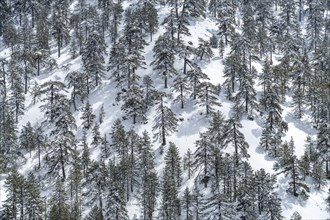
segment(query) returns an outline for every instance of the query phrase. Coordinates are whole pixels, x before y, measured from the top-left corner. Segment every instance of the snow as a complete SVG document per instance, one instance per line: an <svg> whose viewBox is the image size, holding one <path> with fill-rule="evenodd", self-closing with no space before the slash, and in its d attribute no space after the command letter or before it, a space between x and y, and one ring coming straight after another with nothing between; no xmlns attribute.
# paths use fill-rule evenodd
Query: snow
<svg viewBox="0 0 330 220"><path fill-rule="evenodd" d="M194 152L195 148L195 142L199 137L199 133L205 131L208 124L209 118L202 114L205 110L189 102L184 110L169 102L167 104L183 120L179 122L178 130L176 134L169 136L167 141L175 143L179 150L181 157L186 153L189 148ZM298 211L303 217L303 219L325 219L330 217L329 213L326 209L325 199L327 194L327 190L319 190L312 187L309 199L305 202L301 202L296 198L286 193L287 178L281 175L278 178L278 186L276 190L279 194L282 200L283 215L288 218L292 215L294 211ZM122 113L120 109L120 104L115 101L117 90L114 83L109 80L104 80L102 85L90 93L89 100L97 117L103 103L106 113L104 122L100 126L101 136L110 132L114 120L122 117ZM250 156L249 160L253 169L256 170L263 168L270 173L274 173L273 169L274 159L268 157L259 145L259 141L261 134L262 118L257 117L252 121L243 118L241 122L243 126L242 131L249 145L248 152ZM307 135L315 136L316 132L305 119L301 120L296 119L291 113L290 102L290 97L287 97L283 113L283 117L288 123L289 129L285 136L284 140L289 140L292 136L295 142L296 152L299 158L303 154L305 142ZM185 41L191 41L195 47L198 45L198 37L209 39L217 30L216 22L209 16L204 19L198 19L189 26L191 36L185 37ZM219 57L217 49L213 51L215 55L210 61L203 61L199 62L203 70L209 77L211 82L215 84L221 84L224 82L223 73L223 60ZM43 113L39 110L40 103L33 105L31 95L28 93L26 101L26 110L18 125L18 130L29 121L34 125L39 124L43 119ZM148 73L155 81L155 85L160 85L159 89L163 88L162 79L156 76L150 65L153 59L152 49L155 41L165 29L161 28L153 35L153 41L145 49L146 69L137 71L142 76ZM56 45L53 44L53 52L52 57L57 60L59 67L66 65L70 67L70 71L81 69L81 58L71 60L68 50L68 46L62 49L60 58L57 57ZM54 79L63 81L68 71L61 69L57 69L50 72L46 70L42 70L40 76L35 78L38 84ZM131 125L131 118L123 122L127 129L133 127L140 135L145 129L152 137L152 119L155 114L155 108L151 108L148 113L149 124L141 124ZM160 143L154 142L153 147L156 157L157 171L160 175L164 167L163 159L164 155L159 155ZM37 165L37 158L34 153L30 159L28 155L27 163L19 169L20 173L25 175ZM221 93L220 100L222 105L219 109L228 118L230 114L231 103ZM139 213L139 208L137 204L137 200L134 198L128 202L127 208L130 218ZM5 199L4 182L5 174L0 174L0 208ZM74 113L78 127L77 134L77 139L80 139L82 135L81 122L81 110ZM189 181L185 175L181 190L181 194L186 187L192 188L194 176ZM166 7L159 7L159 13L160 23L170 10ZM91 155L92 159L98 159L99 149L91 149ZM182 60L176 60L176 66L182 71ZM9 53L9 49L5 49L0 52L0 56L5 56ZM262 68L260 63L253 63L260 74ZM130 1L124 1L124 8L130 5ZM88 135L88 141L91 142L91 135ZM48 191L44 191L44 195L47 196ZM80 103L77 105L84 106L84 104ZM150 39L148 35L146 39Z"/></svg>

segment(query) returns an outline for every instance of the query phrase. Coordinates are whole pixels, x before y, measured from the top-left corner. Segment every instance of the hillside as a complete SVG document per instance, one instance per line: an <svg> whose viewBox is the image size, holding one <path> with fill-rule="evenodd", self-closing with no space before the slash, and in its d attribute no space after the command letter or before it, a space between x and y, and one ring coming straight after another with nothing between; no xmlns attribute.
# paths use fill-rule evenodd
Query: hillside
<svg viewBox="0 0 330 220"><path fill-rule="evenodd" d="M153 1L71 0L27 0L21 1L3 1L0 5L0 116L0 219L144 219L172 219L330 219L330 90L328 86L330 79L330 6L327 1L217 0L204 1L184 0Z"/></svg>

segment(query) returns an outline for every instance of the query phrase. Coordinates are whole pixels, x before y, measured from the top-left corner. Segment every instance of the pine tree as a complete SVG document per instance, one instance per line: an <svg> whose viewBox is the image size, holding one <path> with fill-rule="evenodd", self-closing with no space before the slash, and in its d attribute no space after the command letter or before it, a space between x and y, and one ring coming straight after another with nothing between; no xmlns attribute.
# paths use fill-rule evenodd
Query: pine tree
<svg viewBox="0 0 330 220"><path fill-rule="evenodd" d="M155 133L154 136L156 140L161 140L162 144L162 145L166 145L166 136L167 136L175 131L178 125L178 120L175 115L172 111L171 109L164 105L163 96L162 94L160 97L160 102L156 110L157 114L153 121L153 128L152 128Z"/></svg>
<svg viewBox="0 0 330 220"><path fill-rule="evenodd" d="M184 6L182 7L185 7L186 13L187 13L192 17L205 17L206 6L206 2L205 0L197 1L189 0L185 0L184 2Z"/></svg>
<svg viewBox="0 0 330 220"><path fill-rule="evenodd" d="M30 122L28 122L22 129L19 137L20 143L22 148L28 151L31 158L31 154L32 150L34 150L36 146L36 139L35 135L34 130L32 127Z"/></svg>
<svg viewBox="0 0 330 220"><path fill-rule="evenodd" d="M175 103L180 103L180 107L183 109L185 105L185 104L188 100L187 93L188 95L191 90L188 83L185 78L184 78L179 75L179 76L176 77L173 82L173 91L177 93L179 93L173 101Z"/></svg>
<svg viewBox="0 0 330 220"><path fill-rule="evenodd" d="M302 220L302 216L298 213L300 212L295 211L290 218L290 220Z"/></svg>
<svg viewBox="0 0 330 220"><path fill-rule="evenodd" d="M142 8L142 12L144 27L145 31L149 33L150 35L150 41L152 41L153 34L157 31L158 27L158 12L153 3L149 2L145 2Z"/></svg>
<svg viewBox="0 0 330 220"><path fill-rule="evenodd" d="M140 118L142 122L146 122L147 120L146 115L145 117L146 112L146 108L143 95L143 92L139 85L134 83L131 86L126 92L123 96L123 99L124 103L121 108L127 115L128 116L133 118L133 124L135 124L139 118Z"/></svg>
<svg viewBox="0 0 330 220"><path fill-rule="evenodd" d="M77 127L75 120L71 112L70 101L63 96L61 96L54 107L54 128L52 129L50 134L52 147L48 149L47 154L48 159L47 163L49 166L49 174L56 174L55 170L56 171L62 170L60 172L62 175L63 182L66 178L65 166L69 161L71 159L74 152L76 141L74 133Z"/></svg>
<svg viewBox="0 0 330 220"><path fill-rule="evenodd" d="M70 218L70 214L69 205L65 202L68 200L68 196L66 191L65 190L62 180L58 179L56 183L53 195L51 198L50 202L49 219L52 220L57 220L55 219L62 220L69 220Z"/></svg>
<svg viewBox="0 0 330 220"><path fill-rule="evenodd" d="M198 91L199 89L198 99L199 105L204 107L205 105L206 111L205 110L206 116L207 116L215 112L215 111L214 107L219 106L217 107L221 107L221 105L218 100L218 97L216 97L218 92L213 84L209 82L202 82L199 86Z"/></svg>
<svg viewBox="0 0 330 220"><path fill-rule="evenodd" d="M172 47L172 43L169 38L165 35L161 35L157 40L153 49L154 55L154 59L150 65L154 65L154 70L159 70L159 74L164 78L164 88L168 88L167 78L177 74L177 72L173 65L174 65L174 51Z"/></svg>
<svg viewBox="0 0 330 220"><path fill-rule="evenodd" d="M256 171L254 175L254 188L256 193L256 197L257 201L256 200L257 206L257 210L260 216L265 215L267 215L267 212L269 212L271 207L268 206L269 201L270 203L271 198L271 194L270 194L273 190L275 186L276 181L276 177L275 176L265 172L265 171L262 167L262 169Z"/></svg>
<svg viewBox="0 0 330 220"><path fill-rule="evenodd" d="M201 38L198 39L199 43L198 46L196 50L196 55L199 56L200 60L203 60L203 57L207 57L210 60L214 55L209 41L205 40Z"/></svg>
<svg viewBox="0 0 330 220"><path fill-rule="evenodd" d="M176 187L180 187L181 186L182 178L181 159L181 158L179 155L178 149L173 142L169 142L169 147L167 152L164 158L165 164L165 171L164 171L166 176L171 176L171 177L174 182Z"/></svg>
<svg viewBox="0 0 330 220"><path fill-rule="evenodd" d="M6 199L3 205L5 214L8 219L18 219L19 217L23 218L24 216L24 209L23 205L25 201L23 199L23 194L24 177L14 168L9 174L6 179L5 183L5 187L7 195L6 194Z"/></svg>
<svg viewBox="0 0 330 220"><path fill-rule="evenodd" d="M228 0L224 0L220 6L218 10L216 15L218 18L218 22L219 34L221 38L220 42L224 42L225 45L229 45L228 44L235 31L235 12L236 8L234 3L233 2L233 1Z"/></svg>
<svg viewBox="0 0 330 220"><path fill-rule="evenodd" d="M110 143L116 153L118 154L119 158L123 158L126 157L128 149L128 142L127 133L124 128L120 119L116 119L113 124L110 135L111 139L111 143Z"/></svg>
<svg viewBox="0 0 330 220"><path fill-rule="evenodd" d="M86 177L87 173L88 170L91 162L90 158L90 154L88 145L87 140L86 131L83 131L83 135L81 141L81 145L79 145L83 148L81 158L81 167L83 176Z"/></svg>
<svg viewBox="0 0 330 220"><path fill-rule="evenodd" d="M44 102L46 101L47 102L40 106L41 111L45 111L46 118L50 120L50 122L53 122L56 115L56 107L60 101L60 100L64 98L64 95L62 94L65 90L65 86L62 82L58 81L49 81L40 85L40 93L41 95L45 95L47 96L40 101Z"/></svg>
<svg viewBox="0 0 330 220"><path fill-rule="evenodd" d="M86 41L86 43L83 51L82 56L84 71L86 72L87 76L87 93L89 94L90 89L92 89L98 86L102 81L104 77L104 73L105 69L104 65L105 63L104 57L106 54L106 46L104 40L100 34L95 30L94 31L90 33Z"/></svg>
<svg viewBox="0 0 330 220"><path fill-rule="evenodd" d="M201 179L204 184L205 189L206 188L208 184L209 179L212 175L213 169L214 171L213 160L214 153L215 151L214 146L212 142L210 142L210 139L208 133L202 133L200 134L200 138L196 143L196 150L194 153L194 160L193 164L195 168L203 169L202 170Z"/></svg>
<svg viewBox="0 0 330 220"><path fill-rule="evenodd" d="M125 73L125 67L126 53L125 48L122 42L115 42L117 43L113 43L110 50L109 59L107 69L111 74L111 77L109 78L113 78L117 83L117 86L123 86L122 84L124 83L125 77L123 74Z"/></svg>
<svg viewBox="0 0 330 220"><path fill-rule="evenodd" d="M10 66L11 86L11 92L10 97L8 100L14 113L15 113L15 121L17 124L19 116L23 115L25 108L24 104L25 100L24 91L24 86L22 78L19 73L23 70L17 66L16 67L14 63L13 65Z"/></svg>
<svg viewBox="0 0 330 220"><path fill-rule="evenodd" d="M123 220L127 220L129 219L125 205L126 205L124 193L121 186L120 185L120 167L114 166L115 165L110 165L111 178L113 181L110 186L109 192L107 196L106 197L106 203L105 205L107 210L105 214L106 219Z"/></svg>
<svg viewBox="0 0 330 220"><path fill-rule="evenodd" d="M194 170L193 163L193 154L190 149L190 147L185 154L183 160L183 168L186 172L187 170L188 175L188 179L190 179L192 175Z"/></svg>
<svg viewBox="0 0 330 220"><path fill-rule="evenodd" d="M239 164L243 157L244 158L248 158L249 154L247 153L247 149L249 146L247 142L245 140L244 134L238 130L243 127L242 126L240 122L233 118L232 118L227 121L227 123L226 128L224 134L224 146L228 146L230 143L233 148L234 146L234 155L236 167Z"/></svg>
<svg viewBox="0 0 330 220"><path fill-rule="evenodd" d="M143 77L142 82L142 83L144 87L144 101L146 105L147 109L150 106L152 106L154 101L156 97L157 91L155 90L154 83L150 76L148 75L147 75Z"/></svg>
<svg viewBox="0 0 330 220"><path fill-rule="evenodd" d="M317 141L317 148L320 155L322 155L321 158L321 159L325 165L325 167L327 178L329 178L330 174L330 132L330 128L329 124L323 123L321 124L320 124L318 128Z"/></svg>
<svg viewBox="0 0 330 220"><path fill-rule="evenodd" d="M206 74L202 72L201 68L196 64L193 64L192 69L187 72L187 78L189 82L191 85L192 90L192 94L191 95L194 100L196 100L198 96L199 93L200 95L200 90L198 90L202 87L200 86L203 81L209 79L207 75Z"/></svg>
<svg viewBox="0 0 330 220"><path fill-rule="evenodd" d="M139 200L142 207L142 213L143 219L152 220L156 209L156 200L157 192L159 188L159 183L157 174L155 170L155 166L154 157L152 150L151 141L147 131L144 131L141 138L139 147L138 152L138 157L137 166L140 171L141 180L140 181L141 186Z"/></svg>
<svg viewBox="0 0 330 220"><path fill-rule="evenodd" d="M240 218L243 219L255 218L259 215L257 215L257 211L255 210L256 196L256 192L255 194L253 183L254 183L253 178L253 171L250 164L248 162L244 161L242 165L242 174L241 181L238 188L237 197L237 203L238 201L237 207L239 214Z"/></svg>
<svg viewBox="0 0 330 220"><path fill-rule="evenodd" d="M83 183L83 187L84 189L82 193L83 198L87 198L84 201L84 206L91 207L97 206L99 211L98 217L99 216L101 217L98 219L104 219L104 214L105 206L106 206L103 202L105 198L107 190L106 192L105 188L107 185L107 180L109 171L104 163L105 162L99 161L101 162L92 161L90 165L84 182ZM117 179L113 179L114 181Z"/></svg>
<svg viewBox="0 0 330 220"><path fill-rule="evenodd" d="M95 147L97 147L102 143L102 139L99 129L99 124L97 123L95 123L92 130L92 140L91 145Z"/></svg>
<svg viewBox="0 0 330 220"><path fill-rule="evenodd" d="M89 100L87 100L85 107L84 107L82 116L79 118L83 121L82 124L83 128L87 130L89 130L92 126L93 122L94 124L94 120L96 117L93 113L93 109L90 103L89 104Z"/></svg>
<svg viewBox="0 0 330 220"><path fill-rule="evenodd" d="M174 219L178 219L180 215L180 201L178 195L178 190L176 186L177 183L175 181L171 175L167 176L165 173L162 186L162 192L161 209L159 215L161 215L157 218L167 220Z"/></svg>
<svg viewBox="0 0 330 220"><path fill-rule="evenodd" d="M61 53L61 48L63 45L63 41L66 41L69 36L69 29L68 24L69 24L68 20L69 10L69 2L66 0L56 0L55 5L52 16L52 27L54 31L54 37L56 38L58 50L58 57L60 57Z"/></svg>
<svg viewBox="0 0 330 220"><path fill-rule="evenodd" d="M99 118L99 124L102 124L104 120L105 116L104 105L103 102L99 111L99 115L98 120Z"/></svg>
<svg viewBox="0 0 330 220"><path fill-rule="evenodd" d="M117 41L118 35L118 31L122 16L123 9L121 0L118 2L113 4L113 8L112 9L113 11L111 20L110 25L110 31L111 39L112 43L115 43Z"/></svg>
<svg viewBox="0 0 330 220"><path fill-rule="evenodd" d="M193 219L192 208L192 199L193 199L190 191L188 187L185 190L181 200L183 212L185 217L183 218L186 220L188 220Z"/></svg>
<svg viewBox="0 0 330 220"><path fill-rule="evenodd" d="M68 83L68 87L71 88L72 86L71 99L72 103L74 107L74 110L77 110L77 106L76 102L79 97L81 102L82 101L87 97L87 83L85 79L86 78L86 74L84 72L78 71L71 71L73 72L69 72L66 76L65 79Z"/></svg>
<svg viewBox="0 0 330 220"><path fill-rule="evenodd" d="M297 157L294 153L294 142L292 138L288 144L286 143L282 146L282 150L281 152L282 156L277 163L275 163L274 167L275 171L280 170L278 169L284 170L280 172L284 172L286 176L290 175L290 180L288 189L287 191L291 193L297 197L301 195L302 199L306 199L310 196L308 195L309 189L308 185L304 182L301 174L299 171L298 165L298 161Z"/></svg>
<svg viewBox="0 0 330 220"><path fill-rule="evenodd" d="M71 211L71 219L76 220L81 219L81 194L82 188L81 190L82 177L81 168L82 168L81 164L81 160L76 149L73 155L73 163L69 176L70 191Z"/></svg>
<svg viewBox="0 0 330 220"><path fill-rule="evenodd" d="M28 217L28 219L42 219L42 216L44 211L44 207L43 202L40 195L39 185L36 178L33 173L29 173L27 178L25 181L25 193L26 201L28 201L25 206L26 206L26 214Z"/></svg>

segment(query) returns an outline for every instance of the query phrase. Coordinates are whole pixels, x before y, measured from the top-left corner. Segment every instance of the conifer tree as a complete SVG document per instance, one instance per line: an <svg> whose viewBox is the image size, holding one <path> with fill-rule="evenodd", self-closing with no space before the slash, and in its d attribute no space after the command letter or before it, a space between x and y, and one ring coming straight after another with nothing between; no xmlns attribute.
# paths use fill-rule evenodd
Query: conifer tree
<svg viewBox="0 0 330 220"><path fill-rule="evenodd" d="M181 200L182 206L182 210L184 214L186 220L192 219L193 218L192 209L193 205L192 204L193 196L192 196L190 191L188 187L184 190L184 193Z"/></svg>
<svg viewBox="0 0 330 220"><path fill-rule="evenodd" d="M188 79L192 89L192 93L191 95L194 100L196 100L201 91L200 90L201 86L200 86L203 81L209 79L207 75L206 74L202 72L201 68L196 64L192 64L192 69L187 72L187 79Z"/></svg>
<svg viewBox="0 0 330 220"><path fill-rule="evenodd" d="M36 139L34 130L32 127L30 122L28 122L22 129L19 137L21 146L22 148L27 150L29 153L31 158L31 154L32 150L34 150L36 146Z"/></svg>
<svg viewBox="0 0 330 220"><path fill-rule="evenodd" d="M205 40L201 38L198 39L199 43L199 44L196 50L196 55L199 56L200 60L203 60L203 57L207 57L210 60L214 55L209 41Z"/></svg>
<svg viewBox="0 0 330 220"><path fill-rule="evenodd" d="M49 219L52 220L57 220L55 219L62 220L66 220L70 219L70 214L71 216L69 205L67 204L68 198L68 196L64 186L64 184L61 179L57 179L53 195L51 198L50 202Z"/></svg>
<svg viewBox="0 0 330 220"><path fill-rule="evenodd" d="M18 173L17 169L14 168L9 174L6 179L5 184L6 191L7 195L6 198L7 198L3 205L6 216L9 219L17 219L21 217L22 219L24 216L24 208L22 205L24 204L25 200L23 200L23 193L24 177L20 174Z"/></svg>
<svg viewBox="0 0 330 220"><path fill-rule="evenodd" d="M124 104L123 104L121 109L128 115L126 116L132 117L133 121L133 124L137 124L136 123L139 118L144 123L147 119L145 115L146 111L146 108L143 95L143 91L142 90L138 84L135 83L131 85L131 86L126 92L123 96L123 98Z"/></svg>
<svg viewBox="0 0 330 220"><path fill-rule="evenodd" d="M276 164L275 162L274 168L276 171L281 169L283 173L288 176L289 174L290 178L289 186L287 191L291 193L295 196L298 197L299 195L302 199L306 199L310 196L308 195L309 189L308 185L304 182L301 174L299 171L298 165L298 161L297 157L294 153L294 142L292 138L291 139L289 143L284 143L282 147L282 151L281 152L282 156Z"/></svg>
<svg viewBox="0 0 330 220"><path fill-rule="evenodd" d="M154 59L151 65L154 65L154 70L158 70L160 75L164 78L164 88L168 88L168 77L172 77L172 76L177 74L177 72L173 65L174 65L174 51L172 47L172 43L169 38L165 35L160 36L155 43L155 45L153 49L154 55Z"/></svg>
<svg viewBox="0 0 330 220"><path fill-rule="evenodd" d="M212 162L213 162L214 151L215 151L213 143L212 142L211 143L209 138L208 133L202 133L200 134L200 138L196 143L196 150L194 153L194 160L193 165L197 168L202 169L202 176L200 177L203 183L205 188L209 185L208 184L209 179L212 175L212 174L214 167Z"/></svg>
<svg viewBox="0 0 330 220"><path fill-rule="evenodd" d="M99 118L99 124L102 124L104 120L105 116L104 105L103 102L99 111L99 115L98 120Z"/></svg>
<svg viewBox="0 0 330 220"><path fill-rule="evenodd" d="M156 200L157 192L159 188L159 183L157 174L155 170L154 156L152 152L151 141L147 131L144 131L141 138L140 142L140 146L138 152L138 160L137 164L140 171L141 179L140 202L142 209L142 213L143 219L149 220L153 219L156 206Z"/></svg>
<svg viewBox="0 0 330 220"><path fill-rule="evenodd" d="M54 5L56 6L53 11L52 18L52 25L54 32L54 37L56 38L58 51L58 57L60 57L61 53L61 47L63 46L63 42L66 41L69 36L69 26L68 28L69 21L68 23L69 15L69 2L66 0L56 0L55 4Z"/></svg>
<svg viewBox="0 0 330 220"><path fill-rule="evenodd" d="M87 173L87 172L89 169L90 163L91 165L90 154L89 149L87 141L86 131L83 131L83 135L82 137L80 146L83 148L81 158L81 167L83 176L86 177Z"/></svg>
<svg viewBox="0 0 330 220"><path fill-rule="evenodd" d="M178 120L175 115L172 111L171 109L164 105L163 96L162 94L160 97L160 102L156 110L157 112L156 116L153 121L153 131L155 132L154 136L156 140L160 140L162 144L162 145L166 145L166 138L169 134L174 132L177 128L178 124Z"/></svg>
<svg viewBox="0 0 330 220"><path fill-rule="evenodd" d="M188 179L190 179L193 173L194 168L193 167L193 154L190 149L190 147L185 154L183 160L183 169L188 172Z"/></svg>
<svg viewBox="0 0 330 220"><path fill-rule="evenodd" d="M42 219L43 212L45 207L44 208L43 202L40 195L40 191L38 181L34 174L33 173L29 173L27 178L25 181L25 193L26 201L29 201L25 203L26 209L26 214L28 217L28 219Z"/></svg>
<svg viewBox="0 0 330 220"><path fill-rule="evenodd" d="M87 100L86 104L83 110L83 113L80 119L83 121L82 124L83 128L87 130L89 130L92 126L94 122L94 120L96 117L93 113L93 109L90 103L89 104L89 100Z"/></svg>
<svg viewBox="0 0 330 220"><path fill-rule="evenodd" d="M221 105L218 100L217 93L216 87L211 83L209 82L202 82L199 86L198 91L199 89L198 99L199 105L204 107L205 105L206 110L205 112L207 116L215 112L215 111L214 107L218 106L219 108Z"/></svg>
<svg viewBox="0 0 330 220"><path fill-rule="evenodd" d="M100 84L101 84L104 77L104 73L105 69L104 65L105 63L104 57L106 54L106 46L104 40L100 34L95 30L94 31L90 33L87 40L82 54L83 66L87 76L87 83L86 81L87 89L87 94L89 94L90 89L92 89L96 87Z"/></svg>
<svg viewBox="0 0 330 220"><path fill-rule="evenodd" d="M191 90L187 81L186 80L186 79L179 75L179 76L176 77L173 82L173 91L179 93L174 99L173 102L176 103L180 103L180 107L183 109L185 105L185 104L188 100L188 99L187 95L189 94Z"/></svg>
<svg viewBox="0 0 330 220"><path fill-rule="evenodd" d="M102 139L99 129L99 124L97 123L95 123L92 130L92 140L91 145L95 147L97 147L102 143Z"/></svg>
<svg viewBox="0 0 330 220"><path fill-rule="evenodd" d="M106 197L106 210L105 216L107 219L122 220L127 220L129 219L125 205L126 205L124 193L122 188L120 185L120 178L121 178L119 173L120 171L120 167L118 167L112 164L110 164L110 170L111 174L110 178L113 180L110 186L109 192L107 196Z"/></svg>

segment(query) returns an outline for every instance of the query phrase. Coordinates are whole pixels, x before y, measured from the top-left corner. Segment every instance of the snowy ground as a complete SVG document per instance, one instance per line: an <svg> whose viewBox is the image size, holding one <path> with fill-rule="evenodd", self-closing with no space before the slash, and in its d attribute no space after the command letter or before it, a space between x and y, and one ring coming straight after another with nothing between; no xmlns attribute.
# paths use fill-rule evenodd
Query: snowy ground
<svg viewBox="0 0 330 220"><path fill-rule="evenodd" d="M326 209L325 199L327 192L323 190L318 190L312 187L309 199L304 204L299 201L285 192L287 181L285 177L280 175L278 178L277 190L282 200L283 215L288 218L292 215L294 211L298 211L303 217L303 219L323 219L330 218L330 214ZM199 137L199 132L202 132L208 124L208 118L199 114L204 110L190 103L183 111L176 106L171 107L177 115L185 120L179 123L178 131L175 135L169 136L168 141L174 142L178 147L182 157L188 148L195 149L194 143ZM106 119L101 125L100 130L102 135L109 133L114 120L121 116L120 106L115 101L116 92L115 85L107 79L99 88L91 93L89 99L97 116L103 102L106 113ZM273 168L274 160L268 157L259 146L259 139L261 135L261 128L262 122L261 118L256 117L254 121L243 119L242 122L243 127L241 130L250 146L249 150L251 167L255 170L263 168L268 172L273 173ZM298 157L304 153L304 142L308 134L314 136L316 132L309 123L294 118L290 112L290 97L287 97L283 114L283 118L288 122L289 128L284 139L289 141L292 136L295 141L296 153ZM185 39L192 42L194 46L198 46L198 37L207 39L218 29L215 22L211 17L204 19L199 19L189 27L192 36ZM218 51L214 50L215 57L208 61L203 61L201 64L203 70L214 84L223 83L223 69L222 60L218 55ZM32 125L38 124L43 119L43 115L38 108L40 104L34 105L31 104L32 100L29 94L26 99L26 104L27 108L25 114L20 120L18 128L30 121ZM59 66L70 64L70 70L80 69L81 63L80 57L72 61L67 48L62 48L61 57L57 58L56 50L54 46L54 51L53 58L56 58ZM34 78L39 84L46 81L54 79L63 81L67 72L60 69L49 73L44 70L39 77ZM152 135L152 119L155 112L152 108L148 114L149 124L135 125L135 129L141 134L145 129ZM153 37L154 41L149 44L145 49L146 52L145 57L148 65L152 60L152 50L155 40L164 29L161 28ZM28 158L28 162L18 170L22 173L27 174L37 163L37 157ZM231 103L224 99L224 96L220 96L222 105L220 109L227 118L230 113ZM5 175L3 173L0 177L0 209L5 197L4 187L3 189ZM138 211L135 200L130 200L128 206L129 213L131 218ZM80 118L81 112L76 112L74 115L78 124L77 138L81 138L81 122ZM159 10L159 16L162 20L168 12L168 8L162 6ZM162 157L157 157L156 161L158 165L157 170L160 174L163 167L162 161ZM151 67L147 65L147 69L140 72L141 75L146 74L155 75ZM94 150L90 153L93 159L98 159L98 150ZM191 187L193 182L185 180L182 187L183 190L187 186ZM182 69L182 60L177 60L176 64L179 69ZM156 152L160 146L156 141L153 146ZM8 54L8 50L4 50L0 53L3 57ZM130 120L125 123L127 127L131 127ZM154 76L155 84L158 85L157 76ZM260 72L260 64L255 64L258 68ZM166 105L172 105L169 101ZM124 5L128 6L128 1Z"/></svg>

